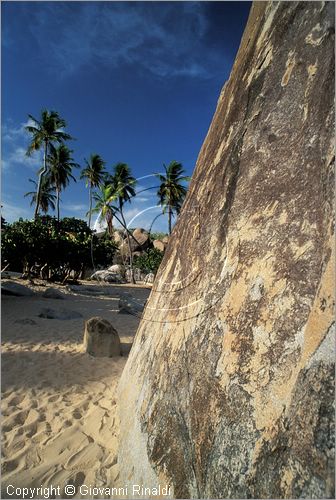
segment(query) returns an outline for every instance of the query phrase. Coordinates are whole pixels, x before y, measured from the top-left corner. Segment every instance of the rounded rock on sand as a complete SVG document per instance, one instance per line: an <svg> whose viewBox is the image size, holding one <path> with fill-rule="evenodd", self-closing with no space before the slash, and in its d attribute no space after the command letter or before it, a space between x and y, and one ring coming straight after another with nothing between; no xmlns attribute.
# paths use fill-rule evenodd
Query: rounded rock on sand
<svg viewBox="0 0 336 500"><path fill-rule="evenodd" d="M86 352L95 357L115 357L121 355L121 348L119 334L108 320L97 316L91 318L85 322L84 343L84 347Z"/></svg>
<svg viewBox="0 0 336 500"><path fill-rule="evenodd" d="M38 317L42 318L51 319L64 320L68 320L77 319L82 317L82 314L79 312L66 309L60 309L56 310L51 308L43 308L38 315Z"/></svg>
<svg viewBox="0 0 336 500"><path fill-rule="evenodd" d="M35 292L28 287L18 283L12 281L6 280L7 281L2 281L1 286L1 293L5 295L22 296L31 296L35 295Z"/></svg>
<svg viewBox="0 0 336 500"><path fill-rule="evenodd" d="M44 298L59 299L64 299L64 297L63 293L59 290L55 288L49 287L51 288L48 288L44 291L43 296Z"/></svg>

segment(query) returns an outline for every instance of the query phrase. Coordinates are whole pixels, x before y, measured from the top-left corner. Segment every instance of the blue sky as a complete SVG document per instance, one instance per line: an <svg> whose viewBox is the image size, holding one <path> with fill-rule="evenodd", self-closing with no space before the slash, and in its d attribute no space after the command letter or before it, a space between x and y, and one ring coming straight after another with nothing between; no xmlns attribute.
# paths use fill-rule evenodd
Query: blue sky
<svg viewBox="0 0 336 500"><path fill-rule="evenodd" d="M42 108L57 110L67 123L67 131L76 139L69 144L74 151L74 158L81 165L91 153L99 153L106 161L108 171L118 161L129 163L135 177L139 178L138 191L157 184L151 174L162 170L162 165L174 160L182 162L188 174L192 173L201 146L212 118L220 91L230 72L250 8L250 2L13 2L5 1L1 3L2 19L2 196L3 214L8 221L33 217L33 209L24 195L32 186L28 179L36 179L36 173L41 165L41 157L38 153L28 159L25 154L29 139L24 127L28 120L28 113L38 118ZM157 202L154 189L140 194L127 208L127 222L137 216L130 225L147 227L160 210L155 208ZM88 207L88 193L82 180L70 185L61 195L61 216L85 217ZM166 217L159 217L152 230L167 230Z"/></svg>

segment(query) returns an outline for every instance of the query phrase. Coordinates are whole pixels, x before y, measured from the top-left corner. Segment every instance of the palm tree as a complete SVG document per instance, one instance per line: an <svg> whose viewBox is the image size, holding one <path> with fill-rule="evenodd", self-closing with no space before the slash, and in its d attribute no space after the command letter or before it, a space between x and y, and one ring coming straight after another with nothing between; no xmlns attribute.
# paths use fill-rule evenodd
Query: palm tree
<svg viewBox="0 0 336 500"><path fill-rule="evenodd" d="M89 187L89 201L88 222L89 228L91 225L92 201L92 189L99 186L105 178L106 174L105 168L105 163L103 159L97 154L92 154L88 160L85 159L86 167L82 170L80 178L82 179L86 179L86 187Z"/></svg>
<svg viewBox="0 0 336 500"><path fill-rule="evenodd" d="M43 146L44 150L43 157L43 167L40 171L37 187L37 192L34 218L36 219L40 203L41 186L43 177L47 171L47 156L49 151L53 146L53 142L61 143L66 140L72 139L70 135L64 132L64 130L66 123L59 115L56 111L49 111L45 109L41 111L41 117L39 120L28 114L29 119L33 122L33 125L29 125L25 127L26 131L32 134L32 139L26 153L29 157L34 151L40 150Z"/></svg>
<svg viewBox="0 0 336 500"><path fill-rule="evenodd" d="M69 149L66 145L62 144L57 147L58 148L53 148L51 152L47 157L47 161L49 172L49 176L51 184L55 186L57 197L57 220L60 221L60 209L59 205L60 199L60 194L61 190L65 188L69 183L71 178L76 182L75 178L72 174L72 169L80 166L73 161L72 155L73 151Z"/></svg>
<svg viewBox="0 0 336 500"><path fill-rule="evenodd" d="M55 186L52 185L49 177L42 177L40 185L40 193L38 193L38 183L31 179L28 180L35 185L36 191L28 192L24 195L25 197L30 196L32 197L31 202L31 206L37 203L37 199L39 198L38 210L41 209L43 213L47 213L49 209L55 210L55 200L58 198L55 194Z"/></svg>
<svg viewBox="0 0 336 500"><path fill-rule="evenodd" d="M123 226L126 230L127 241L129 250L130 260L131 281L135 283L133 268L133 256L129 233L124 216L123 209L125 203L130 202L131 198L135 196L135 191L136 179L132 176L130 167L124 163L117 163L113 169L113 175L109 179L117 204L116 208L120 215L122 220Z"/></svg>
<svg viewBox="0 0 336 500"><path fill-rule="evenodd" d="M105 218L110 236L112 236L113 230L113 226L112 222L115 210L115 207L111 206L111 202L115 199L115 196L112 184L105 183L105 184L99 186L101 192L97 193L93 193L93 198L96 202L96 206L91 211L92 213L96 212L100 213L100 219Z"/></svg>
<svg viewBox="0 0 336 500"><path fill-rule="evenodd" d="M191 178L188 176L184 176L184 169L181 163L174 161L172 161L168 166L164 165L165 173L167 175L157 174L155 175L161 182L157 194L159 198L159 204L162 208L164 214L168 209L168 223L169 235L171 234L172 228L172 216L175 212L176 216L179 214L188 189L183 186L182 182L188 182Z"/></svg>

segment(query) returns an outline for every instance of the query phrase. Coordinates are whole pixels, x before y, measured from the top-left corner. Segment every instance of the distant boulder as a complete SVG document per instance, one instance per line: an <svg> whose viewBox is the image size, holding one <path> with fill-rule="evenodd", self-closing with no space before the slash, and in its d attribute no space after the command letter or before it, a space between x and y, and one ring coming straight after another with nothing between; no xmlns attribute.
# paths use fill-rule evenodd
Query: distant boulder
<svg viewBox="0 0 336 500"><path fill-rule="evenodd" d="M155 248L163 252L165 251L165 244L160 240L154 240L153 243L154 248Z"/></svg>
<svg viewBox="0 0 336 500"><path fill-rule="evenodd" d="M84 343L84 347L86 352L95 357L116 357L121 355L121 348L119 334L108 320L100 317L93 317L85 322Z"/></svg>
<svg viewBox="0 0 336 500"><path fill-rule="evenodd" d="M133 271L133 275L135 280L137 281L141 281L143 280L145 276L143 272L142 272L140 268L134 268ZM125 274L126 280L129 282L131 282L131 270L129 269L128 268Z"/></svg>
<svg viewBox="0 0 336 500"><path fill-rule="evenodd" d="M141 228L136 228L133 232L133 236L139 244L134 250L139 249L144 249L148 247L150 239L149 238L149 234L145 229ZM131 238L133 241L136 246L136 242L134 242L133 238Z"/></svg>
<svg viewBox="0 0 336 500"><path fill-rule="evenodd" d="M122 257L126 257L129 256L129 249L128 245L127 240L124 240L123 243L120 244L119 249L120 254Z"/></svg>
<svg viewBox="0 0 336 500"><path fill-rule="evenodd" d="M108 272L117 274L121 276L124 276L125 272L125 268L123 265L117 264L115 264L111 266L107 269Z"/></svg>
<svg viewBox="0 0 336 500"><path fill-rule="evenodd" d="M110 283L122 283L124 282L124 278L121 274L116 272L112 272L108 270L98 270L92 275L90 279L93 280L102 281Z"/></svg>
<svg viewBox="0 0 336 500"><path fill-rule="evenodd" d="M150 273L145 276L144 281L145 284L149 283L150 284L154 282L155 277L154 273Z"/></svg>
<svg viewBox="0 0 336 500"><path fill-rule="evenodd" d="M124 239L123 240L123 236L122 236L119 231L114 231L113 236L114 241L117 245L121 245L122 244Z"/></svg>

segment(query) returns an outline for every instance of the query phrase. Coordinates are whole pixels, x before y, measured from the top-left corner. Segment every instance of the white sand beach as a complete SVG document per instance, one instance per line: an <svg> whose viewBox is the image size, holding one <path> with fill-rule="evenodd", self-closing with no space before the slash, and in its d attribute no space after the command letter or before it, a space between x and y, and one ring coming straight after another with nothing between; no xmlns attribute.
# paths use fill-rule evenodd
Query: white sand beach
<svg viewBox="0 0 336 500"><path fill-rule="evenodd" d="M20 487L60 486L61 498L67 498L64 488L65 484L105 486L113 486L118 475L118 468L116 456L118 425L115 414L116 404L116 387L127 358L140 318L131 314L118 311L118 293L121 287L109 285L113 297L83 295L69 291L66 287L58 287L65 295L65 300L41 298L45 286L31 286L38 295L29 297L2 296L2 498L9 498L7 490L8 485ZM101 316L111 322L120 335L123 356L116 358L95 358L85 353L82 346L85 320L94 316ZM81 313L81 317L67 320L42 318L38 316L41 310L47 307L55 310L64 309ZM131 291L132 296L146 300L151 290L141 287L132 287L122 286L122 290ZM76 494L74 498L92 498L92 496ZM101 286L89 284L97 290Z"/></svg>

